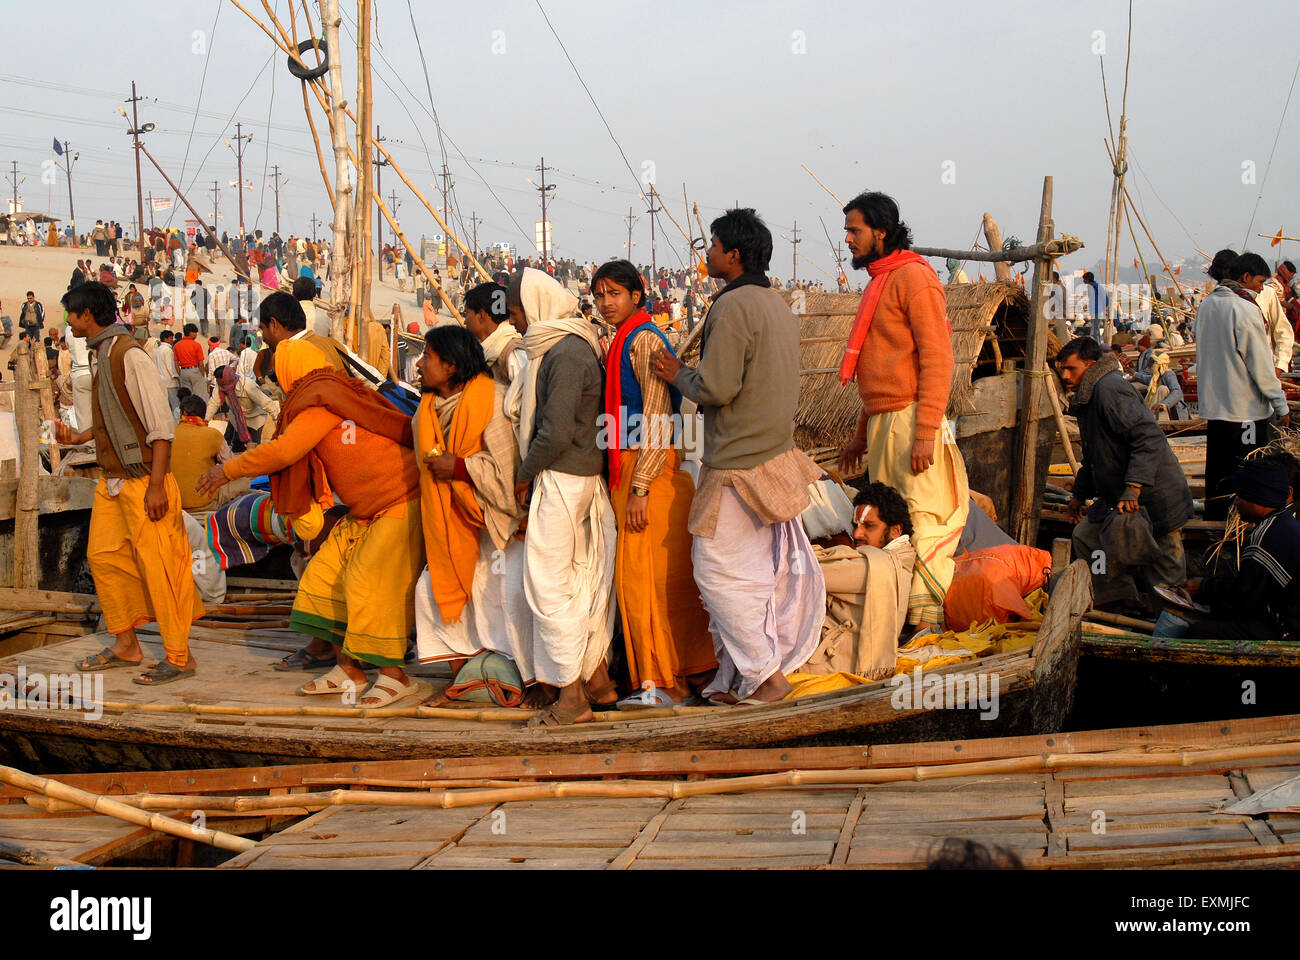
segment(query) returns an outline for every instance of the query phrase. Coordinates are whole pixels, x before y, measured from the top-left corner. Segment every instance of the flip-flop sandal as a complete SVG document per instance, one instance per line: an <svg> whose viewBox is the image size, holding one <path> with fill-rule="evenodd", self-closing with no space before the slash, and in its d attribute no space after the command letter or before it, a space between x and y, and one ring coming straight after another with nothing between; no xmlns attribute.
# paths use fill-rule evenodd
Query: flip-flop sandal
<svg viewBox="0 0 1300 960"><path fill-rule="evenodd" d="M358 701L357 706L363 709L381 709L416 694L423 692L422 684L415 678L409 678L409 682L404 685L395 678L381 674L374 683ZM378 698L380 703L364 704L360 702L370 698Z"/></svg>
<svg viewBox="0 0 1300 960"><path fill-rule="evenodd" d="M110 647L105 647L100 653L86 657L77 663L76 669L81 672L96 672L121 667L139 667L143 661L127 661L117 656ZM93 662L97 658L99 662Z"/></svg>
<svg viewBox="0 0 1300 960"><path fill-rule="evenodd" d="M573 725L577 717L591 709L589 704L570 709L561 708L556 704L551 704L545 711L530 718L527 725L531 728Z"/></svg>
<svg viewBox="0 0 1300 960"><path fill-rule="evenodd" d="M337 656L319 657L311 653L304 647L271 664L276 671L289 671L308 670L337 665Z"/></svg>
<svg viewBox="0 0 1300 960"><path fill-rule="evenodd" d="M683 706L692 698L688 697L680 702L674 700L661 689L656 687L652 690L638 692L618 701L616 705L617 709L631 711L656 707Z"/></svg>
<svg viewBox="0 0 1300 960"><path fill-rule="evenodd" d="M347 673L341 666L335 665L328 673L308 681L296 691L299 696L332 695L340 695L349 690L355 690L359 686Z"/></svg>
<svg viewBox="0 0 1300 960"><path fill-rule="evenodd" d="M193 677L196 673L196 669L184 670L177 667L169 661L165 660L156 664L140 676L134 677L132 682L139 685L148 686L158 686L178 680Z"/></svg>

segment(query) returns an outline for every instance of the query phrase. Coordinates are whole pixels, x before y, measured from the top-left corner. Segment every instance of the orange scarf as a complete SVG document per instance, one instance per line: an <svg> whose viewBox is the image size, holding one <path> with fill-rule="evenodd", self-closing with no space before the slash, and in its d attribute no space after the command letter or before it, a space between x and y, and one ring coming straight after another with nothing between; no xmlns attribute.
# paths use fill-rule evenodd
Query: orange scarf
<svg viewBox="0 0 1300 960"><path fill-rule="evenodd" d="M910 250L898 250L869 264L867 269L872 279L863 293L849 337L839 370L839 381L845 385L856 379L859 356L869 330L888 275L898 268L911 263L921 263L930 266L925 258Z"/></svg>
<svg viewBox="0 0 1300 960"><path fill-rule="evenodd" d="M609 471L609 486L611 490L618 486L621 469L620 443L623 421L620 417L620 408L622 404L621 374L623 350L628 337L652 318L643 310L639 310L620 325L606 353L605 412L607 416L607 423L611 425L607 432Z"/></svg>
<svg viewBox="0 0 1300 960"><path fill-rule="evenodd" d="M432 593L444 623L459 622L470 593L479 552L479 532L487 526L472 485L459 480L445 481L436 480L430 467L424 464L424 457L433 449L465 460L483 448L483 433L493 415L495 390L491 376L481 374L465 385L451 420L450 429L444 434L435 407L433 394L425 394L415 417L415 449L420 468L421 513Z"/></svg>

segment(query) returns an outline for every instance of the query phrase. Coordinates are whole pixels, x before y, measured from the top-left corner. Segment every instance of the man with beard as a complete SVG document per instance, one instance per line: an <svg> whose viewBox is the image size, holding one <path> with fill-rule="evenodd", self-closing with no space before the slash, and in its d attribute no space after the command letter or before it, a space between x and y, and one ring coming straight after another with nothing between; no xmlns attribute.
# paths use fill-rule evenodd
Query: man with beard
<svg viewBox="0 0 1300 960"><path fill-rule="evenodd" d="M950 423L945 418L954 363L943 287L929 262L911 250L911 231L900 219L896 201L880 192L862 193L844 207L846 239L855 269L867 269L872 279L863 294L840 367L841 384L857 379L862 405L855 436L843 453L839 465L846 471L857 467L865 453L870 480L894 488L907 502L914 530L913 541L917 555L909 601L908 624L943 629L943 600L954 573L953 554L965 523L970 498L965 467Z"/></svg>

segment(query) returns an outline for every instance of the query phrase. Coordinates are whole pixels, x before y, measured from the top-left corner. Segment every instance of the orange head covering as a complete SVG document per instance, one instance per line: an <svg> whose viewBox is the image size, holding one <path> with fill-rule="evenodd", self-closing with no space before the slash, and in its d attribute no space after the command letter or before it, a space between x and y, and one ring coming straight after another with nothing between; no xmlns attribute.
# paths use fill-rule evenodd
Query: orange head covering
<svg viewBox="0 0 1300 960"><path fill-rule="evenodd" d="M321 350L306 340L284 340L277 345L275 351L275 368L276 378L282 390L287 394L302 377L313 370L332 366L329 360Z"/></svg>

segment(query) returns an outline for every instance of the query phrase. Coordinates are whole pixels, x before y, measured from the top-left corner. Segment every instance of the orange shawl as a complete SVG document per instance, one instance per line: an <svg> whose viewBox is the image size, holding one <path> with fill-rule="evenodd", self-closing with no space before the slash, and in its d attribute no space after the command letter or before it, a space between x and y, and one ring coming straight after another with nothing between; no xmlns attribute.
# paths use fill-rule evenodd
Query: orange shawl
<svg viewBox="0 0 1300 960"><path fill-rule="evenodd" d="M441 481L435 479L431 468L424 464L424 458L432 449L464 460L483 449L483 433L493 415L495 388L491 377L482 373L465 385L451 420L449 432L444 434L435 409L435 394L425 394L415 416L415 448L420 467L421 510L428 566L434 600L445 624L459 621L469 597L479 553L479 532L487 526L472 485L459 480Z"/></svg>
<svg viewBox="0 0 1300 960"><path fill-rule="evenodd" d="M292 387L281 408L276 434L280 435L294 418L306 408L318 406L343 419L352 421L359 427L409 448L413 444L410 419L360 381L327 368L318 368L303 375ZM270 477L271 496L277 512L290 517L302 516L309 512L313 502L332 497L323 464L314 451L306 457Z"/></svg>
<svg viewBox="0 0 1300 960"><path fill-rule="evenodd" d="M898 250L869 264L867 268L872 279L865 290L859 305L842 360L838 376L841 384L848 384L857 378L859 355L869 330L888 275L898 268L910 263L921 263L931 267L925 258L910 250Z"/></svg>

